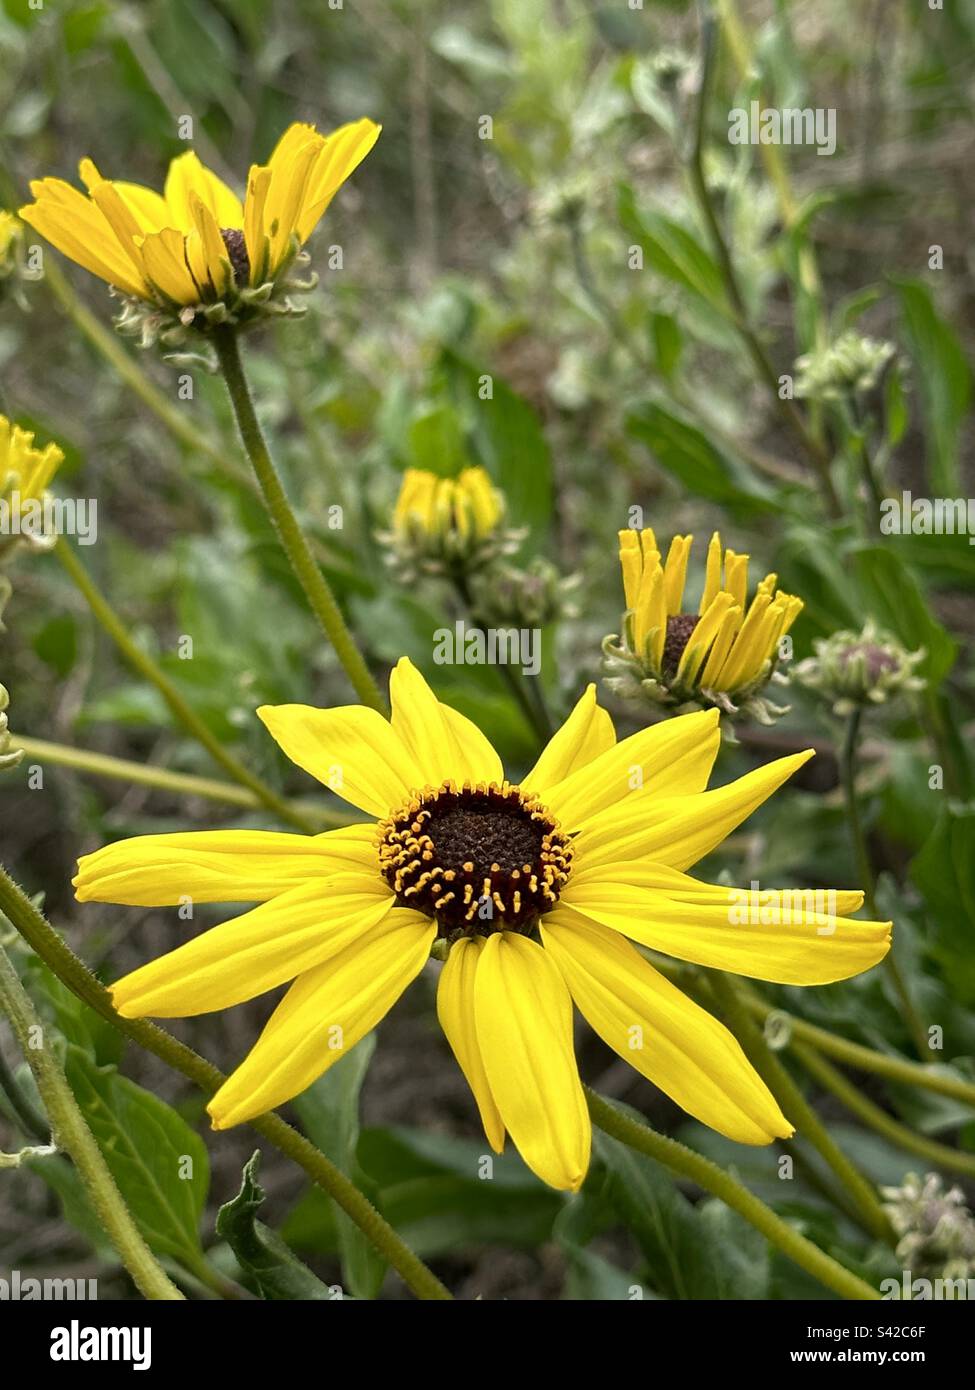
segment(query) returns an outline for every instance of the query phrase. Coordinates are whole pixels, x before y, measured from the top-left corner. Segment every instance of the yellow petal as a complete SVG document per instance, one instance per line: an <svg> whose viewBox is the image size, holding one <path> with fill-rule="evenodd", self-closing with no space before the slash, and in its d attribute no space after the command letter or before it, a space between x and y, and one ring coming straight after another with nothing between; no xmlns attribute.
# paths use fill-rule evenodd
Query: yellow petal
<svg viewBox="0 0 975 1390"><path fill-rule="evenodd" d="M377 871L376 829L372 823L339 829L314 836L277 832L230 830L145 835L118 841L80 858L74 883L77 899L137 906L175 905L186 899L193 902L261 902L315 878L320 880L339 873Z"/></svg>
<svg viewBox="0 0 975 1390"><path fill-rule="evenodd" d="M630 798L592 818L576 840L576 864L589 866L628 859L647 859L679 869L687 869L712 850L814 754L814 749L769 762L727 785L693 795L653 798Z"/></svg>
<svg viewBox="0 0 975 1390"><path fill-rule="evenodd" d="M271 171L268 166L254 166L250 168L244 212L244 224L245 242L250 268L250 282L254 287L266 281L269 264L270 245L265 232L265 207L271 180Z"/></svg>
<svg viewBox="0 0 975 1390"><path fill-rule="evenodd" d="M727 905L733 900L740 903L752 901L759 890L755 884L748 889L709 884L678 870L656 862L621 860L615 863L576 864L572 872L571 884L563 893L563 898L573 890L572 885L598 883L627 885L655 891L679 902ZM860 890L838 890L829 890L829 909L836 916L850 916L862 907L865 894Z"/></svg>
<svg viewBox="0 0 975 1390"><path fill-rule="evenodd" d="M425 781L408 749L388 721L376 711L356 705L326 709L294 704L260 707L256 712L286 756L345 800L367 812L382 817L404 805L412 791L424 787Z"/></svg>
<svg viewBox="0 0 975 1390"><path fill-rule="evenodd" d="M229 289L232 277L229 254L214 216L195 192L190 192L190 207L195 230L199 238L206 267L206 280L217 298L222 297Z"/></svg>
<svg viewBox="0 0 975 1390"><path fill-rule="evenodd" d="M264 230L269 242L269 273L273 275L280 266L289 249L292 235L297 232L298 219L305 205L305 196L312 167L322 144L322 137L315 133L305 144L290 152L287 158L278 158L277 151L270 162L271 176L264 211Z"/></svg>
<svg viewBox="0 0 975 1390"><path fill-rule="evenodd" d="M366 118L342 126L326 137L312 167L305 192L304 201L297 223L297 230L302 244L307 240L341 186L350 176L374 146L381 132L381 126Z"/></svg>
<svg viewBox="0 0 975 1390"><path fill-rule="evenodd" d="M313 1081L355 1046L382 1018L425 965L436 930L435 924L414 911L393 907L381 924L335 957L298 978L271 1017L251 1052L210 1101L208 1108L215 1129L227 1129L279 1105L305 1090Z"/></svg>
<svg viewBox="0 0 975 1390"><path fill-rule="evenodd" d="M218 176L204 166L194 151L188 151L171 161L165 184L165 199L171 213L174 225L187 234L195 226L191 199L194 195L200 199L221 229L243 229L243 209L239 199Z"/></svg>
<svg viewBox="0 0 975 1390"><path fill-rule="evenodd" d="M569 832L588 826L604 815L612 814L614 808L626 806L630 818L641 818L644 806L657 800L699 791L706 784L720 745L719 713L716 709L666 719L619 742L548 790L544 802Z"/></svg>
<svg viewBox="0 0 975 1390"><path fill-rule="evenodd" d="M503 768L497 752L473 722L439 701L422 675L407 657L399 660L390 677L391 721L393 729L411 753L424 782L434 787L449 779L458 782L503 781Z"/></svg>
<svg viewBox="0 0 975 1390"><path fill-rule="evenodd" d="M154 234L148 234L142 242L142 253L146 277L163 295L179 305L191 305L199 302L201 296L200 289L190 272L186 260L185 238L179 230L169 228Z"/></svg>
<svg viewBox="0 0 975 1390"><path fill-rule="evenodd" d="M475 1098L487 1139L496 1153L503 1152L506 1130L491 1092L477 1039L474 1018L475 978L480 957L486 945L484 937L459 939L452 947L440 976L437 998L437 1012L440 1023Z"/></svg>
<svg viewBox="0 0 975 1390"><path fill-rule="evenodd" d="M42 235L57 249L84 268L125 293L138 297L148 297L148 288L142 276L135 273L129 256L124 254L109 223L99 208L76 189L62 180L46 179L31 184L37 202L20 208L18 215Z"/></svg>
<svg viewBox="0 0 975 1390"><path fill-rule="evenodd" d="M829 899L810 890L724 890L723 902L678 902L657 891L615 880L602 881L594 874L584 881L571 877L561 900L589 918L667 955L753 978L794 985L820 985L851 977L873 967L888 953L891 923L856 921L837 915Z"/></svg>
<svg viewBox="0 0 975 1390"><path fill-rule="evenodd" d="M114 1004L123 1016L187 1017L231 1007L299 976L353 946L386 917L395 902L386 885L375 875L352 874L332 879L325 889L320 881L308 882L212 929L122 978L111 989Z"/></svg>
<svg viewBox="0 0 975 1390"><path fill-rule="evenodd" d="M693 536L674 536L669 549L664 572L664 598L667 616L675 616L682 611L683 596L686 579L686 574Z"/></svg>
<svg viewBox="0 0 975 1390"><path fill-rule="evenodd" d="M542 920L542 936L546 951L554 958L579 1009L595 1031L616 1052L691 1115L734 1141L758 1145L792 1134L793 1129L730 1031L676 988L615 933L583 919L562 905Z"/></svg>
<svg viewBox="0 0 975 1390"><path fill-rule="evenodd" d="M490 1089L509 1133L526 1163L543 1181L560 1190L579 1190L589 1166L591 1126L573 1052L571 998L555 965L538 944L521 935L505 931L491 934L480 957L475 982L475 1020L477 1036Z"/></svg>
<svg viewBox="0 0 975 1390"><path fill-rule="evenodd" d="M596 702L596 685L590 684L568 718L551 738L535 765L519 785L543 798L546 791L615 746L616 736L610 715Z"/></svg>

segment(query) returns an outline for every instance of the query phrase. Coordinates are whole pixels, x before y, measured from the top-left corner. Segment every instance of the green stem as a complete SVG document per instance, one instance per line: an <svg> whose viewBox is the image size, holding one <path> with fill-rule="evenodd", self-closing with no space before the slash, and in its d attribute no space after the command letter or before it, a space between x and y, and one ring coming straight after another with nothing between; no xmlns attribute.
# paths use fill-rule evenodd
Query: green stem
<svg viewBox="0 0 975 1390"><path fill-rule="evenodd" d="M183 1296L161 1269L138 1230L69 1087L53 1047L48 1042L31 1003L5 951L0 946L0 1009L8 1018L32 1072L51 1124L53 1142L70 1156L83 1183L95 1215L133 1281L146 1298L157 1300L182 1300Z"/></svg>
<svg viewBox="0 0 975 1390"><path fill-rule="evenodd" d="M313 554L287 497L258 422L242 362L236 330L225 326L214 330L213 341L228 390L242 441L260 487L268 515L277 533L293 571L303 590L313 612L334 650L360 700L381 713L386 714L385 702L346 624L334 595Z"/></svg>
<svg viewBox="0 0 975 1390"><path fill-rule="evenodd" d="M728 298L732 322L760 379L768 389L771 399L787 428L798 439L814 467L827 511L834 518L842 517L842 508L830 472L831 459L829 452L807 426L805 418L795 402L780 395L778 375L752 326L731 255L708 189L703 163L707 110L713 67L716 28L714 18L705 12L702 30L703 53L694 138L689 168L691 185L711 239Z"/></svg>
<svg viewBox="0 0 975 1390"><path fill-rule="evenodd" d="M42 914L0 866L0 910L66 987L125 1035L168 1064L211 1096L227 1078L214 1066L164 1030L146 1020L122 1018L113 1007L109 992L51 927ZM301 1167L318 1186L340 1206L418 1297L433 1300L451 1299L449 1291L400 1238L369 1201L330 1160L272 1110L250 1121L250 1126Z"/></svg>
<svg viewBox="0 0 975 1390"><path fill-rule="evenodd" d="M228 752L149 655L139 648L108 600L96 586L67 542L61 538L55 548L55 553L85 599L97 621L116 644L126 661L159 692L174 716L193 737L208 751L215 762L237 782L251 791L263 805L285 822L311 834L314 828L313 824Z"/></svg>
<svg viewBox="0 0 975 1390"><path fill-rule="evenodd" d="M878 920L875 893L875 879L860 815L856 787L856 769L859 732L862 710L856 706L849 716L839 760L847 818L868 913L873 920ZM904 1019L920 1058L929 1054L927 1032L911 998L892 947L885 956L883 964L903 1010Z"/></svg>
<svg viewBox="0 0 975 1390"><path fill-rule="evenodd" d="M49 1130L42 1118L24 1095L0 1050L0 1088L23 1129L25 1135L32 1135L45 1145L50 1142Z"/></svg>
<svg viewBox="0 0 975 1390"><path fill-rule="evenodd" d="M761 1031L749 1014L731 978L719 970L708 973L708 980L726 1022L741 1044L747 1056L768 1086L789 1120L827 1163L859 1212L861 1221L870 1234L892 1245L894 1241L893 1231L871 1184L836 1144L782 1062L768 1046Z"/></svg>
<svg viewBox="0 0 975 1390"><path fill-rule="evenodd" d="M190 796L198 796L217 802L250 810L258 809L264 804L258 796L247 788L233 783L177 772L164 768L16 734L12 736L16 746L22 749L28 759L33 758L97 776ZM350 823L348 816L310 805L293 805L293 809L310 823L314 820L321 829L338 827Z"/></svg>
<svg viewBox="0 0 975 1390"><path fill-rule="evenodd" d="M975 1177L975 1154L957 1150L920 1134L895 1119L868 1098L851 1082L812 1048L792 1042L789 1046L805 1068L821 1085L832 1093L854 1114L866 1124L901 1149L918 1155L940 1168L945 1168Z"/></svg>
<svg viewBox="0 0 975 1390"><path fill-rule="evenodd" d="M532 731L544 746L552 736L553 728L550 717L538 691L532 697L532 678L525 676L523 672L519 675L506 664L502 664L496 668L503 678ZM456 569L451 576L454 589L464 610L474 621L478 621L471 593L465 575Z"/></svg>
<svg viewBox="0 0 975 1390"><path fill-rule="evenodd" d="M880 1300L878 1292L825 1253L789 1225L769 1207L716 1164L671 1138L662 1135L626 1115L587 1087L586 1097L593 1123L613 1138L644 1154L722 1200L764 1235L776 1248L824 1285L847 1300Z"/></svg>
<svg viewBox="0 0 975 1390"><path fill-rule="evenodd" d="M753 1015L763 1021L772 1014L781 1015L794 1038L856 1069L881 1076L895 1083L929 1090L975 1107L975 1085L959 1077L945 1076L913 1061L883 1053L847 1039L773 1007L753 992L749 992L744 1002Z"/></svg>

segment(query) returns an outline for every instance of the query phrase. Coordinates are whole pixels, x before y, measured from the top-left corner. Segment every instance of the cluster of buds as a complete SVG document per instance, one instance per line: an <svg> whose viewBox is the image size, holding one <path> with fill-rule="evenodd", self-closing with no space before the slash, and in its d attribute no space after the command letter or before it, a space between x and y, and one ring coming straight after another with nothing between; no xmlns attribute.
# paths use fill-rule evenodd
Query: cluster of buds
<svg viewBox="0 0 975 1390"><path fill-rule="evenodd" d="M610 635L603 641L604 671L608 686L624 698L639 699L669 714L714 706L730 717L771 724L788 709L772 703L765 693L770 682L785 680L776 670L780 644L803 606L801 600L777 589L777 575L767 574L748 603L748 556L725 550L716 532L709 545L703 593L696 614L683 609L686 576L693 536L674 537L664 563L652 529L620 531L620 556L626 605L622 636Z"/></svg>
<svg viewBox="0 0 975 1390"><path fill-rule="evenodd" d="M406 583L422 574L456 577L471 575L500 556L514 553L524 534L504 527L504 498L482 467L466 467L455 477L445 477L414 467L405 472L393 512L391 529L378 534L400 579Z"/></svg>
<svg viewBox="0 0 975 1390"><path fill-rule="evenodd" d="M797 682L829 701L835 714L845 717L857 709L886 703L899 695L923 689L925 682L914 671L925 655L924 649L909 653L892 635L879 630L870 619L860 633L842 631L814 642L815 655L798 664L794 674Z"/></svg>
<svg viewBox="0 0 975 1390"><path fill-rule="evenodd" d="M934 1173L925 1174L923 1180L913 1173L907 1175L902 1187L881 1187L885 1209L899 1238L895 1253L907 1269L922 1276L949 1279L967 1279L975 1276L975 1219L967 1209L962 1191L957 1186L945 1190L941 1176Z"/></svg>
<svg viewBox="0 0 975 1390"><path fill-rule="evenodd" d="M8 722L6 713L9 703L9 696L5 687L0 684L0 772L8 770L18 765L24 755L24 750L14 747L8 729Z"/></svg>
<svg viewBox="0 0 975 1390"><path fill-rule="evenodd" d="M575 617L578 611L571 597L581 581L578 575L563 576L554 564L543 558L535 558L524 569L505 563L490 566L480 571L474 576L471 587L472 611L486 626L540 628L558 620Z"/></svg>
<svg viewBox="0 0 975 1390"><path fill-rule="evenodd" d="M894 344L847 331L823 350L803 355L797 359L795 390L797 396L824 401L835 401L852 398L874 389L896 352Z"/></svg>

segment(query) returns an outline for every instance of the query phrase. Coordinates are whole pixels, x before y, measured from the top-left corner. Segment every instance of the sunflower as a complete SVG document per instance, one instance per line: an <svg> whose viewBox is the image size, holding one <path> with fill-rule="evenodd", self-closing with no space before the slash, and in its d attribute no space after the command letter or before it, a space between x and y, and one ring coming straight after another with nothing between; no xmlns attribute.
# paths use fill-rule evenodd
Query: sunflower
<svg viewBox="0 0 975 1390"><path fill-rule="evenodd" d="M250 168L244 202L190 150L171 162L162 195L142 185L104 179L90 158L82 159L78 170L88 196L60 178L44 178L30 184L35 201L20 209L20 216L61 252L130 298L182 316L184 324L205 306L228 303L256 308L270 298L273 288L311 234L338 190L373 147L381 128L366 118L344 125L325 137L309 124L293 123L280 138L267 164Z"/></svg>
<svg viewBox="0 0 975 1390"><path fill-rule="evenodd" d="M632 943L744 975L789 984L828 983L872 967L888 950L890 925L800 910L780 921L730 908L742 895L692 878L685 872L779 787L811 754L787 756L712 791L705 789L720 742L715 710L664 721L620 741L590 686L522 782L507 782L499 756L474 723L439 700L409 660L401 659L390 677L391 721L364 707L265 706L257 713L286 756L374 820L313 836L243 830L143 836L111 845L81 859L75 883L78 899L146 906L245 900L260 904L127 975L111 988L123 1016L184 1017L226 1008L293 980L250 1053L209 1102L214 1128L235 1126L298 1095L377 1024L432 956L446 957L438 982L438 1018L473 1092L488 1141L500 1153L507 1133L537 1176L558 1189L578 1190L590 1162L590 1123L573 1050L572 1002L606 1043L698 1120L738 1142L762 1145L793 1130L731 1033L660 974ZM836 893L837 913L856 911L863 894Z"/></svg>
<svg viewBox="0 0 975 1390"><path fill-rule="evenodd" d="M696 614L684 610L684 590L693 536L673 537L664 563L652 528L630 529L619 532L619 550L626 606L623 643L613 636L603 644L610 683L623 695L641 694L655 704L676 707L694 704L716 707L728 714L752 716L767 724L784 711L760 696L775 671L779 645L803 607L802 599L778 590L776 573L766 575L748 604L748 556L723 547L719 533L712 535L708 551L703 592Z"/></svg>

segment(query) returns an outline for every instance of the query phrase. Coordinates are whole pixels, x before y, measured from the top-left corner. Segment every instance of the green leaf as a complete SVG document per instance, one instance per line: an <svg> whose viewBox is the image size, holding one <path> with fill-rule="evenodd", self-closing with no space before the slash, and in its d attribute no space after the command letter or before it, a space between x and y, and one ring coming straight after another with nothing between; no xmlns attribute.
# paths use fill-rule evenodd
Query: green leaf
<svg viewBox="0 0 975 1390"><path fill-rule="evenodd" d="M65 1070L68 1081L131 1213L148 1244L157 1254L172 1256L192 1267L201 1257L199 1223L209 1187L209 1162L204 1142L168 1104L121 1075L112 1067L100 1067L81 1049L70 1043L66 1049Z"/></svg>
<svg viewBox="0 0 975 1390"><path fill-rule="evenodd" d="M934 936L928 945L950 979L955 996L969 1005L975 1005L975 810L949 807L943 809L928 839L911 865L911 877L925 897L934 925Z"/></svg>
<svg viewBox="0 0 975 1390"><path fill-rule="evenodd" d="M552 469L550 453L538 416L530 404L494 374L480 369L451 350L445 349L442 363L446 383L465 426L471 458L486 469L507 497L511 525L529 527L533 533L543 532L550 520L552 509ZM490 378L490 398L484 397L484 378Z"/></svg>
<svg viewBox="0 0 975 1390"><path fill-rule="evenodd" d="M767 1296L769 1273L768 1247L762 1236L722 1203L707 1202L695 1208L679 1191L672 1177L656 1162L598 1131L593 1134L597 1152L605 1165L603 1194L637 1241L650 1267L650 1283L656 1292L675 1299L761 1299Z"/></svg>
<svg viewBox="0 0 975 1390"><path fill-rule="evenodd" d="M267 1301L298 1300L331 1301L342 1296L340 1292L324 1284L293 1253L275 1232L256 1219L266 1194L257 1181L261 1152L256 1150L243 1168L241 1189L238 1195L219 1209L216 1220L216 1232L229 1244L241 1267L246 1285Z"/></svg>
<svg viewBox="0 0 975 1390"><path fill-rule="evenodd" d="M951 497L959 495L961 486L958 451L961 428L972 398L972 374L957 336L936 309L929 289L920 280L894 279L899 298L904 332L918 374L929 457L928 480L932 495Z"/></svg>
<svg viewBox="0 0 975 1390"><path fill-rule="evenodd" d="M661 467L676 477L694 494L749 512L763 512L775 509L778 505L768 489L745 474L744 470L716 447L703 432L676 413L648 400L626 418L626 431L648 447Z"/></svg>
<svg viewBox="0 0 975 1390"><path fill-rule="evenodd" d="M359 1096L375 1047L375 1034L370 1034L296 1099L294 1105L307 1135L326 1156L362 1190L372 1197L355 1158L359 1135ZM357 1299L374 1299L379 1292L386 1270L386 1262L346 1213L336 1207L334 1215L345 1283Z"/></svg>
<svg viewBox="0 0 975 1390"><path fill-rule="evenodd" d="M638 209L632 188L625 184L620 186L618 197L618 214L624 229L643 250L646 264L663 277L695 294L712 308L726 314L728 308L721 271L712 257L685 227L660 213L647 209Z"/></svg>

